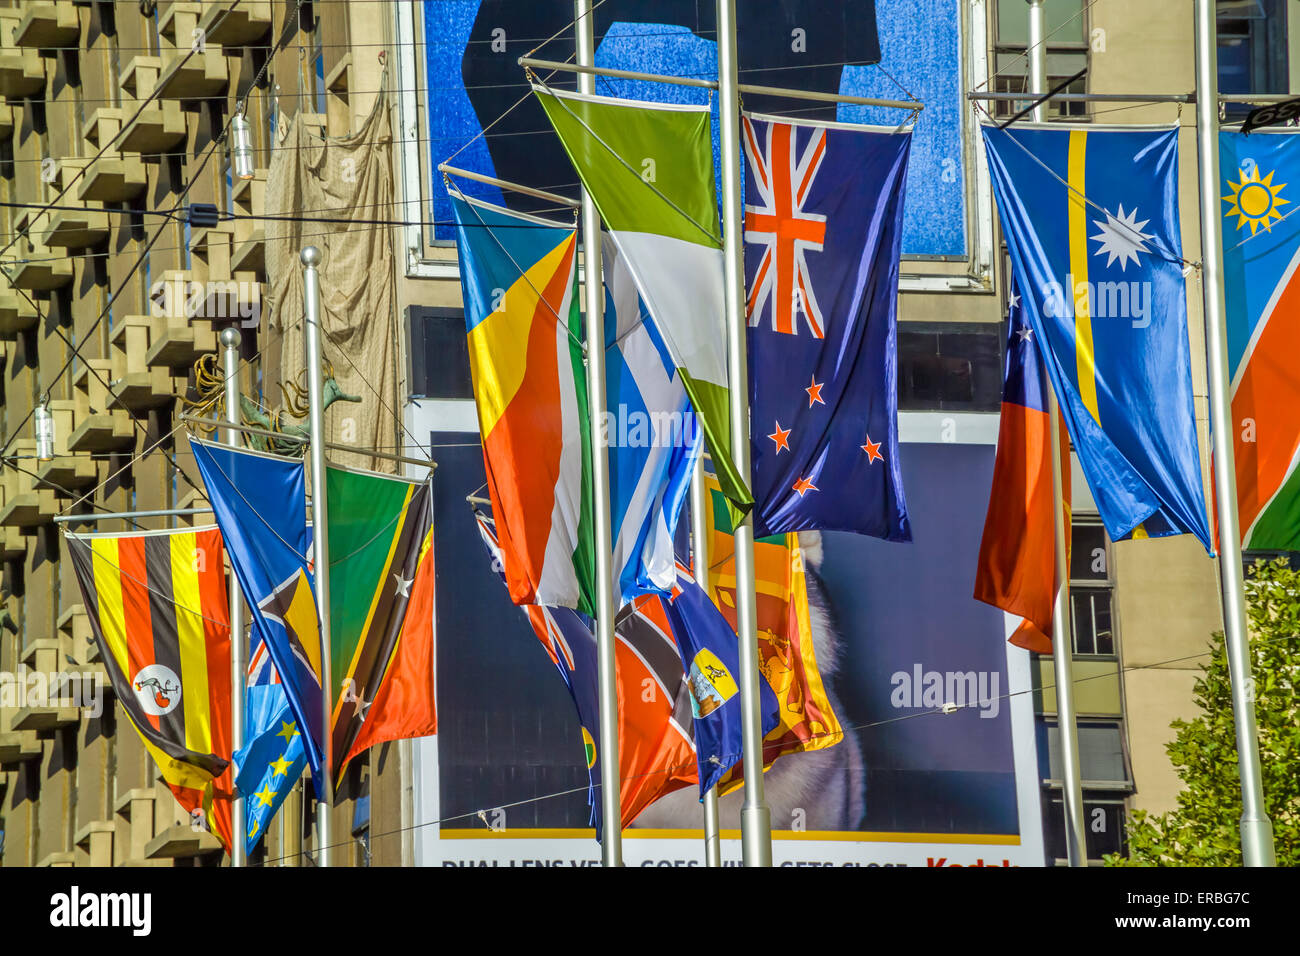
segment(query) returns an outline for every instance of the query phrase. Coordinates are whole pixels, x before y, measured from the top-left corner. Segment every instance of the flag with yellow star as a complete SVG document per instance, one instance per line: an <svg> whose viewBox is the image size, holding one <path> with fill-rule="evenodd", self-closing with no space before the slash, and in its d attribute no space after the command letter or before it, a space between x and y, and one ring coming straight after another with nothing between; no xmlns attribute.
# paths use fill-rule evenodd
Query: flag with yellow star
<svg viewBox="0 0 1300 956"><path fill-rule="evenodd" d="M237 787L245 800L245 842L247 851L251 854L289 791L298 780L307 762L302 736L277 671L264 643L253 633L245 696L245 746L234 754Z"/></svg>

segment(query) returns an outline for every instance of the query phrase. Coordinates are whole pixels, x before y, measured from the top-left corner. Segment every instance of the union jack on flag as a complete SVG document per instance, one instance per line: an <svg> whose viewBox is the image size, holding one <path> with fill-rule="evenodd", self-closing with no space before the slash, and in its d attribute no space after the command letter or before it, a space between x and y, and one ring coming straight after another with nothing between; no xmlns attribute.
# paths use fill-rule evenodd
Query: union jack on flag
<svg viewBox="0 0 1300 956"><path fill-rule="evenodd" d="M825 338L825 324L814 292L806 258L807 251L822 252L826 234L826 216L805 212L803 207L826 154L826 129L818 129L802 148L797 148L793 127L785 123L767 122L762 145L749 116L744 116L743 125L748 160L759 204L745 206L744 241L765 247L749 291L746 308L750 326L760 325L764 311L770 307L772 330L797 336L797 315L801 313L814 338Z"/></svg>

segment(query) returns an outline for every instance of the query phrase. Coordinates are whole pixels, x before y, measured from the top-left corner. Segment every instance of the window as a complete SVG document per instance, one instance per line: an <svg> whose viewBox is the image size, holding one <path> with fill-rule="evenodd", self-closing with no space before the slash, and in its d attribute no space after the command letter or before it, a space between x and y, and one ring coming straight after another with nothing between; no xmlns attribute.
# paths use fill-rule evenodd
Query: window
<svg viewBox="0 0 1300 956"><path fill-rule="evenodd" d="M1118 654L1113 623L1112 584L1109 568L1109 546L1104 528L1099 524L1077 521L1072 524L1070 566L1070 590L1071 622L1075 657L1114 657Z"/></svg>
<svg viewBox="0 0 1300 956"><path fill-rule="evenodd" d="M1125 831L1125 801L1135 790L1122 724L1117 721L1079 720L1077 724L1087 860L1098 863L1105 854L1126 852ZM1043 777L1042 807L1044 842L1047 862L1062 864L1067 858L1059 726L1055 719L1046 719L1037 724L1039 764Z"/></svg>
<svg viewBox="0 0 1300 956"><path fill-rule="evenodd" d="M1289 32L1300 26L1288 12L1286 0L1218 0L1217 9L1218 83L1222 93L1260 94L1286 92L1289 87ZM1241 118L1249 108L1246 104L1233 104L1228 107L1229 118Z"/></svg>
<svg viewBox="0 0 1300 956"><path fill-rule="evenodd" d="M1050 90L1088 66L1089 35L1086 0L1045 0L1044 9L1047 83ZM993 91L1019 93L1028 88L1029 61L1026 52L1028 45L1028 5L1022 0L999 0L996 7ZM1087 103L1052 101L1046 113L1050 119L1078 119L1087 117ZM1022 101L999 101L994 104L994 116L1008 118L1028 106L1030 99ZM1087 93L1087 76L1073 82L1062 92Z"/></svg>

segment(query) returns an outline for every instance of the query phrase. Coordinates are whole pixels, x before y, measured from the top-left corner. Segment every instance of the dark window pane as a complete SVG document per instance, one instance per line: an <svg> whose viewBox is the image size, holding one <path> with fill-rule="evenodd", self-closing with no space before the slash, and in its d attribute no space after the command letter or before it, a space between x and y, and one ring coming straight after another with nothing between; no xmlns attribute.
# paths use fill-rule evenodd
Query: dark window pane
<svg viewBox="0 0 1300 956"><path fill-rule="evenodd" d="M1114 655L1115 649L1112 625L1111 602L1109 592L1094 592L1093 605L1095 644L1096 654Z"/></svg>
<svg viewBox="0 0 1300 956"><path fill-rule="evenodd" d="M1106 581L1110 579L1106 546L1106 533L1101 525L1075 523L1072 527L1071 534L1070 577L1072 581Z"/></svg>

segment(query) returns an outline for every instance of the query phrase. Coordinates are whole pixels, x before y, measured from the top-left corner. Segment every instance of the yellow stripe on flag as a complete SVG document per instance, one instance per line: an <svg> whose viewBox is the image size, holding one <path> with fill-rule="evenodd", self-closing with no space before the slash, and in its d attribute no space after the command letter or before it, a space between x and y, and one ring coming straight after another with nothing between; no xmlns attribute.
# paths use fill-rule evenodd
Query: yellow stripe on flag
<svg viewBox="0 0 1300 956"><path fill-rule="evenodd" d="M383 594L386 584L386 579L381 579L377 584L369 609L352 657L344 674L336 678L340 683L355 676L356 668L365 644L365 637L369 634L376 609ZM396 520L388 551L382 566L385 573L392 563L393 558L416 486L412 484L407 490L401 510ZM342 695L335 701L330 723L332 728L337 720L344 702ZM358 692L354 679L353 691ZM373 699L374 688L370 688L371 694ZM393 653L397 649L394 643Z"/></svg>
<svg viewBox="0 0 1300 956"><path fill-rule="evenodd" d="M1095 357L1088 278L1088 229L1086 197L1086 152L1087 132L1078 130L1070 132L1068 161L1069 205L1069 234L1070 271L1074 287L1065 291L1065 295L1075 302L1075 319L1076 373L1081 400L1095 421L1100 424L1097 393ZM1077 295L1075 289L1083 290Z"/></svg>
<svg viewBox="0 0 1300 956"><path fill-rule="evenodd" d="M488 436L521 386L525 373L530 330L541 299L541 293L550 283L577 237L571 234L503 292L498 310L480 322L469 332L468 341L474 392L479 414L481 435ZM549 307L543 306L541 311L547 321L555 319Z"/></svg>
<svg viewBox="0 0 1300 956"><path fill-rule="evenodd" d="M116 537L94 538L91 547L92 570L97 600L99 619L103 637L122 674L130 677L129 655L125 632L124 606L122 591L118 541Z"/></svg>
<svg viewBox="0 0 1300 956"><path fill-rule="evenodd" d="M182 685L184 689L181 701L185 717L185 748L200 753L212 752L212 732L209 702L208 665L204 626L199 610L203 606L196 563L198 559L196 535L192 533L170 534L170 563Z"/></svg>

